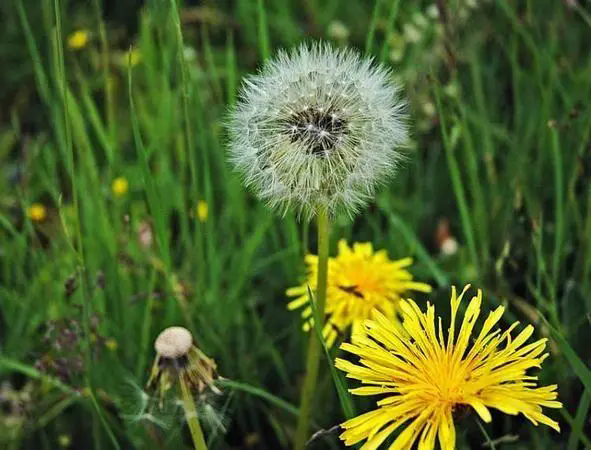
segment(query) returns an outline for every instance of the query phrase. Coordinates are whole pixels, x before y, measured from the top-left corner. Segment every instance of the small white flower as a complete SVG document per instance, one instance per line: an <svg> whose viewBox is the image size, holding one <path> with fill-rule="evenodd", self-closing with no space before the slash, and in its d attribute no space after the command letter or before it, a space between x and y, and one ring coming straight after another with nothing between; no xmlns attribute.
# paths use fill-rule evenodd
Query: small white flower
<svg viewBox="0 0 591 450"><path fill-rule="evenodd" d="M335 49L328 44L315 44L311 46L302 45L288 54L283 51L265 65L259 74L247 78L243 84L239 101L230 118L228 126L230 139L229 150L231 161L244 176L246 184L262 199L284 211L291 206L309 216L315 216L322 207L332 214L343 208L351 213L367 202L377 185L393 174L401 153L397 150L407 139L404 105L398 98L398 89L391 81L392 76L389 70L373 63L371 59L362 59L355 51Z"/></svg>

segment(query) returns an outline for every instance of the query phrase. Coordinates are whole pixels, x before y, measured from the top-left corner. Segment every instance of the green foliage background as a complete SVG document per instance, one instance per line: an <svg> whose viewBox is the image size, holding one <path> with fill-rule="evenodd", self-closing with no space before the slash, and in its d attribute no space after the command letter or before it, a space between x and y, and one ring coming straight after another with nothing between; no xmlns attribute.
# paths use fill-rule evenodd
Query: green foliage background
<svg viewBox="0 0 591 450"><path fill-rule="evenodd" d="M288 448L295 426L306 344L298 315L287 311L284 290L301 280L304 253L315 250L315 228L290 215L280 218L250 196L225 160L224 119L244 75L251 73L277 49L312 39L330 39L337 45L352 45L391 66L410 101L413 140L406 165L368 208L353 219L339 217L333 229L332 251L339 237L387 249L391 257L415 256L414 276L435 288L430 300L445 317L452 283L483 288L486 310L505 304L504 326L516 320L536 324L536 335L550 337L550 355L539 374L542 384L558 383L563 410L549 412L561 423L561 434L497 412L485 430L497 449L590 448L591 350L587 344L591 336L591 51L591 4L586 1L439 1L439 18L433 18L434 4L391 0L270 0L202 1L184 5L175 0L136 2L44 0L9 0L0 4L0 223L0 378L4 380L0 424L0 448L188 448L190 440L175 402L157 411L150 393L143 392L153 356L152 341L163 327L181 323L193 332L201 349L216 360L225 385L222 397L199 399L210 448ZM333 427L345 418L326 362L322 369L314 420L316 429ZM478 448L486 439L472 417L457 421L460 448ZM442 255L435 237L439 222L446 221L460 248L454 255ZM86 48L71 50L66 38L78 28L91 33ZM335 431L317 439L311 448L341 448ZM120 198L112 194L111 182L122 175L129 181L129 192ZM35 202L46 205L47 218L33 223L26 211ZM56 349L56 334L67 327L77 330L66 348ZM200 199L210 205L207 221L199 222L194 209ZM128 69L129 46L141 55L139 63ZM357 411L366 410L376 399L354 400Z"/></svg>

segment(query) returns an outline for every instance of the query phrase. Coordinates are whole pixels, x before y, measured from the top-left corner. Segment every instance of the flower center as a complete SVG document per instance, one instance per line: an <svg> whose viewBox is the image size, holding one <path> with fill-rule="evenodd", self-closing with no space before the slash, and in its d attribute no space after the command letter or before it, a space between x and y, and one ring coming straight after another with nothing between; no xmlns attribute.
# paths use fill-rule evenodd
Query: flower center
<svg viewBox="0 0 591 450"><path fill-rule="evenodd" d="M348 134L348 129L345 121L337 113L334 109L330 108L325 109L320 107L307 107L290 115L284 122L285 131L292 142L301 142L306 148L307 153L319 157L327 157L338 141Z"/></svg>

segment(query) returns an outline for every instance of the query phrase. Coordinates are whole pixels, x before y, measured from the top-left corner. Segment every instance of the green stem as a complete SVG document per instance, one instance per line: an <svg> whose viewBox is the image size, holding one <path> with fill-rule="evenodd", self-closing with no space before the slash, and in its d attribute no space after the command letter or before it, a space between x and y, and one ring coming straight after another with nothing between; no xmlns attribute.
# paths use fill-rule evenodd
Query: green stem
<svg viewBox="0 0 591 450"><path fill-rule="evenodd" d="M183 404L185 415L191 434L195 450L207 450L207 446L205 440L198 418L195 403L188 387L182 375L179 375L179 381L181 389Z"/></svg>
<svg viewBox="0 0 591 450"><path fill-rule="evenodd" d="M310 411L316 385L321 354L321 343L313 331L310 335L307 358L306 375L301 393L299 415L295 439L295 450L304 450L308 437L308 431L310 420ZM316 316L315 320L319 320L320 329L323 329L326 298L328 266L329 235L330 231L327 210L320 211L317 220L318 224L318 268L316 298Z"/></svg>
<svg viewBox="0 0 591 450"><path fill-rule="evenodd" d="M495 450L495 444L491 439L488 434L485 428L482 424L478 418L476 418L476 422L485 438L487 446L492 450Z"/></svg>

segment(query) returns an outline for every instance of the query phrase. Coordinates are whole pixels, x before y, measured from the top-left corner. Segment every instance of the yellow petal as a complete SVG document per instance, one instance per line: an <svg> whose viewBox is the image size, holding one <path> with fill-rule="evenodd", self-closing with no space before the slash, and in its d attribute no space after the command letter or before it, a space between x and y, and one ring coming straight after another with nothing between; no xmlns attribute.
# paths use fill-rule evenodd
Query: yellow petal
<svg viewBox="0 0 591 450"><path fill-rule="evenodd" d="M306 304L310 301L308 295L306 295L298 298L292 301L287 304L287 308L288 310L292 310L297 309Z"/></svg>
<svg viewBox="0 0 591 450"><path fill-rule="evenodd" d="M482 402L476 399L471 399L468 403L469 403L469 405L473 407L483 421L487 423L491 422L492 418L490 412Z"/></svg>

